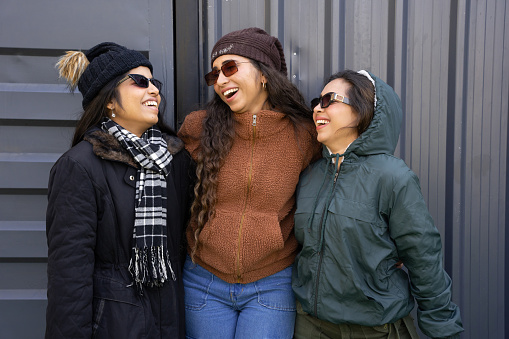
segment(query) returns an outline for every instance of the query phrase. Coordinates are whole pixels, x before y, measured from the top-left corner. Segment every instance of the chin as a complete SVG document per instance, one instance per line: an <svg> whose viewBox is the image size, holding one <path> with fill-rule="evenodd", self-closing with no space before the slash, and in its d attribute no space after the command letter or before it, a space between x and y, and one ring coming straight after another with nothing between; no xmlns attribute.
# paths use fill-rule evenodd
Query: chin
<svg viewBox="0 0 509 339"><path fill-rule="evenodd" d="M228 105L230 109L233 113L238 113L238 110L237 110L233 107L230 105Z"/></svg>

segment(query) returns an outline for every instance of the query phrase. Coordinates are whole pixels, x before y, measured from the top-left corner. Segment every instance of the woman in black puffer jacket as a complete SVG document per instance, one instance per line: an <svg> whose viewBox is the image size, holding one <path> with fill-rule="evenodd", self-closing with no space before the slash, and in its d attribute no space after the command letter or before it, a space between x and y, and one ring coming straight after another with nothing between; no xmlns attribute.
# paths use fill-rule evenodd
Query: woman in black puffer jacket
<svg viewBox="0 0 509 339"><path fill-rule="evenodd" d="M83 114L77 125L71 148L56 163L50 172L47 217L48 265L48 297L46 338L184 338L183 286L181 272L182 236L187 220L194 172L189 155L173 131L162 122L160 82L152 78L152 64L140 53L112 43L102 43L85 52L69 52L59 60L60 75L67 79L72 89L78 87L83 96Z"/></svg>

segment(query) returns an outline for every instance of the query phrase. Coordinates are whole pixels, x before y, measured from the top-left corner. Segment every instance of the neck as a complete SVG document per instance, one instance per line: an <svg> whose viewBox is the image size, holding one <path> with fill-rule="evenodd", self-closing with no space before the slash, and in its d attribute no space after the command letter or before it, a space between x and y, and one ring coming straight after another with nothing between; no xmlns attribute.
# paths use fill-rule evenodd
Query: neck
<svg viewBox="0 0 509 339"><path fill-rule="evenodd" d="M335 143L330 145L326 145L329 150L330 150L332 154L341 154L345 153L347 149L350 145L352 142L356 140L357 136L353 137L353 136L350 138L335 142Z"/></svg>

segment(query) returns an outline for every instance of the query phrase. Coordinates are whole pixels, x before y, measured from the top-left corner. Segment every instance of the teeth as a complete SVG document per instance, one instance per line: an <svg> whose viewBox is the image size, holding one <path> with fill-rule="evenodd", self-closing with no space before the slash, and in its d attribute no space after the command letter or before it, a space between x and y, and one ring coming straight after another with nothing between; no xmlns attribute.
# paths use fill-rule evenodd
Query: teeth
<svg viewBox="0 0 509 339"><path fill-rule="evenodd" d="M238 88L232 88L234 89L230 89L224 92L223 93L224 96L229 97L233 95L234 93L238 91Z"/></svg>
<svg viewBox="0 0 509 339"><path fill-rule="evenodd" d="M148 101L146 102L142 105L149 106L156 106L157 108L157 102L155 101Z"/></svg>
<svg viewBox="0 0 509 339"><path fill-rule="evenodd" d="M321 120L316 120L316 124L319 125L324 125L329 123L329 121L327 120L319 119Z"/></svg>

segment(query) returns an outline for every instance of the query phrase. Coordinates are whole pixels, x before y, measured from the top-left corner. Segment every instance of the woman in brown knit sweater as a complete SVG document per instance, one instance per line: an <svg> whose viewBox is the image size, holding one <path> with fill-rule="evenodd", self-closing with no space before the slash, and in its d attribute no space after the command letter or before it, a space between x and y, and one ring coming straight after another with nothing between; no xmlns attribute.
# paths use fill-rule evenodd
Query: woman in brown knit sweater
<svg viewBox="0 0 509 339"><path fill-rule="evenodd" d="M185 262L184 275L187 337L192 338L292 338L295 316L295 300L291 286L291 270L297 251L297 243L293 232L294 192L301 171L319 156L320 152L311 112L298 90L287 78L286 65L281 42L258 28L249 28L224 35L215 45L211 55L212 71L205 76L208 85L214 85L215 95L203 111L193 112L186 117L179 134L197 164L198 181L195 187L196 198L192 208L192 219L187 234L189 256Z"/></svg>

